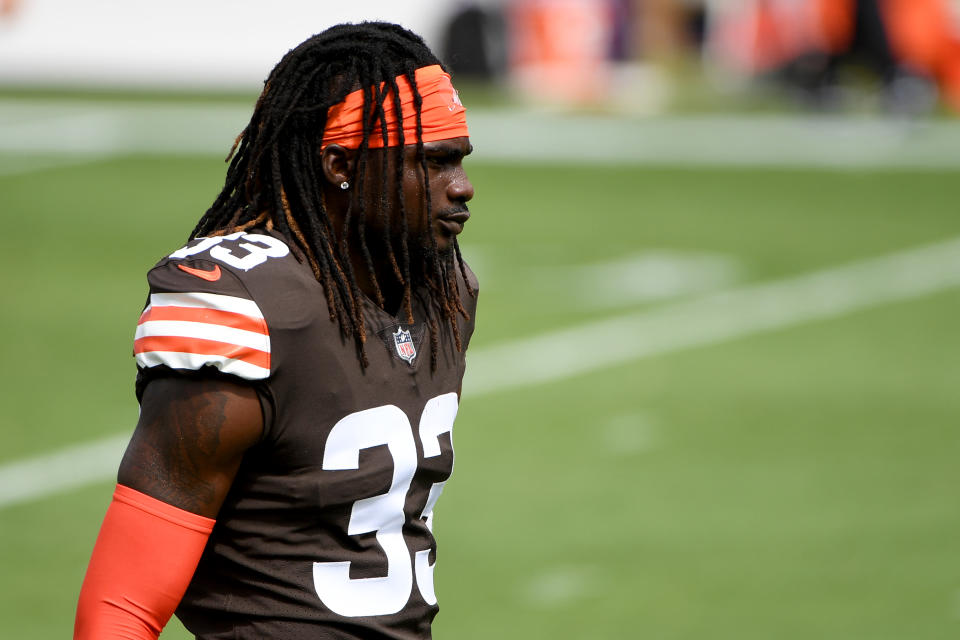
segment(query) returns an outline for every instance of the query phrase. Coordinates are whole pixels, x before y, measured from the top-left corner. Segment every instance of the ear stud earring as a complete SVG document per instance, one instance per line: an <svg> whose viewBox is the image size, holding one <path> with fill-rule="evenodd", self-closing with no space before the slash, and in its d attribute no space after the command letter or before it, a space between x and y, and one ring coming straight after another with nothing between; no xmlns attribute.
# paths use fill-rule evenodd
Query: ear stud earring
<svg viewBox="0 0 960 640"><path fill-rule="evenodd" d="M344 181L340 184L340 188L343 190L345 190L349 189L349 185L350 186L348 181Z"/></svg>

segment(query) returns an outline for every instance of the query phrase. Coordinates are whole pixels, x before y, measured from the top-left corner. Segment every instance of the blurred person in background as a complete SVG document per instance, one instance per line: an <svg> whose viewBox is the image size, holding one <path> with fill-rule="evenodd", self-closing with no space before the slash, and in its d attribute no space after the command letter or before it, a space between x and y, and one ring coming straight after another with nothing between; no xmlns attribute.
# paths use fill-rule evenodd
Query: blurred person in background
<svg viewBox="0 0 960 640"><path fill-rule="evenodd" d="M120 466L114 497L103 522L78 600L75 639L156 638L174 612L197 638L428 638L438 608L433 582L436 546L432 533L433 508L453 467L452 431L476 305L477 282L461 257L456 237L466 222L473 189L461 163L471 150L464 109L442 65L417 35L390 23L333 26L290 51L270 73L249 124L235 142L224 188L190 235L190 240L148 272L150 295L134 340L141 417Z"/></svg>
<svg viewBox="0 0 960 640"><path fill-rule="evenodd" d="M690 10L673 0L508 0L504 5L507 57L509 79L513 89L530 103L556 106L589 107L618 105L632 111L656 112L665 106L660 75L649 62L664 63L689 48L686 30Z"/></svg>
<svg viewBox="0 0 960 640"><path fill-rule="evenodd" d="M936 88L946 104L960 112L960 25L946 0L754 0L733 5L708 4L711 51L733 66L756 74L773 75L799 90L809 103L819 106L835 106L841 81L840 72L846 67L856 66L869 72L878 80L885 109L891 112L922 113L933 107Z"/></svg>

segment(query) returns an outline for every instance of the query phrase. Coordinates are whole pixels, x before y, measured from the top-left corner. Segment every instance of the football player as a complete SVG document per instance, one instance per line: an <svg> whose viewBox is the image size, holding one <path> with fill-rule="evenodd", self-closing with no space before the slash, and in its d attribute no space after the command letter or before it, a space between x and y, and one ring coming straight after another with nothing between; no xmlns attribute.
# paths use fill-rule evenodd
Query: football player
<svg viewBox="0 0 960 640"><path fill-rule="evenodd" d="M438 607L433 582L436 547L432 532L433 509L454 464L452 434L476 304L477 282L461 256L456 239L470 216L467 203L475 194L462 163L472 150L463 107L445 69L417 35L390 23L333 26L288 52L269 75L249 123L234 145L224 187L183 246L162 260L148 273L149 297L137 327L134 346L141 417L119 468L118 483L95 546L79 598L75 629L76 639L156 638L173 612L200 639L427 638Z"/></svg>

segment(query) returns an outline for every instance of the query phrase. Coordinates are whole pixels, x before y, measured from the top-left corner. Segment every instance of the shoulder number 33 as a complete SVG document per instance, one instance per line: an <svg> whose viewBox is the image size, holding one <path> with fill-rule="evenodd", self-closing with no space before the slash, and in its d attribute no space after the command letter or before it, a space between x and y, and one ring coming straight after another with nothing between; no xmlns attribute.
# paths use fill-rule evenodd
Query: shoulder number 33
<svg viewBox="0 0 960 640"><path fill-rule="evenodd" d="M358 469L360 450L386 444L393 461L392 483L387 493L358 500L353 504L348 527L349 536L373 532L387 559L387 573L385 577L351 579L349 562L314 562L313 576L316 592L324 605L338 614L351 617L389 615L400 611L409 600L415 582L423 599L429 604L436 604L432 567L428 560L429 550L419 551L412 556L402 532L405 521L404 508L407 494L417 468L417 451L409 420L404 412L396 406L386 405L352 414L340 420L329 433L322 465L324 470ZM426 458L441 455L439 436L452 430L458 406L456 393L449 393L430 399L424 408L419 423L419 436ZM432 531L432 511L445 483L433 484L420 515Z"/></svg>
<svg viewBox="0 0 960 640"><path fill-rule="evenodd" d="M209 251L209 256L232 267L246 271L266 262L270 258L284 257L289 253L289 249L285 243L271 236L251 233L236 232L229 235L198 238L196 244L190 244L170 254L170 258L181 259Z"/></svg>

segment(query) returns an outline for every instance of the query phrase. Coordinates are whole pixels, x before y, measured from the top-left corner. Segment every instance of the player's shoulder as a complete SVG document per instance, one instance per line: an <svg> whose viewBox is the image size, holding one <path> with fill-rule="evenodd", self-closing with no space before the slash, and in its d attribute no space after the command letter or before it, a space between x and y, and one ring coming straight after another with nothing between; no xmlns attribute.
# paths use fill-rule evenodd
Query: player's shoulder
<svg viewBox="0 0 960 640"><path fill-rule="evenodd" d="M263 271L260 267L269 263L277 264L277 260L290 256L291 250L287 243L279 236L266 232L241 232L229 234L194 238L185 245L161 259L154 268L173 262L181 264L185 261L203 259L214 262L242 278L245 274L255 274ZM214 281L211 277L206 280Z"/></svg>
<svg viewBox="0 0 960 640"><path fill-rule="evenodd" d="M259 299L270 299L270 293L280 288L286 290L316 283L312 273L293 256L291 249L281 237L265 232L238 232L225 235L195 238L159 261L147 274L151 291L160 293L193 291Z"/></svg>
<svg viewBox="0 0 960 640"><path fill-rule="evenodd" d="M248 307L251 305L235 301L247 300L258 306L264 314L283 317L286 306L302 298L305 288L315 287L317 283L312 271L294 257L290 247L281 237L265 232L238 232L225 235L196 238L159 261L148 273L151 296L165 297L198 294L216 309L228 311L218 305Z"/></svg>
<svg viewBox="0 0 960 640"><path fill-rule="evenodd" d="M194 239L159 261L148 273L149 298L137 326L134 349L138 366L143 369L161 366L179 370L198 370L207 366L247 380L265 379L271 374L271 319L285 317L285 307L302 296L302 289L316 282L292 255L290 248L282 239L268 233L241 233Z"/></svg>

